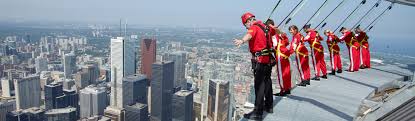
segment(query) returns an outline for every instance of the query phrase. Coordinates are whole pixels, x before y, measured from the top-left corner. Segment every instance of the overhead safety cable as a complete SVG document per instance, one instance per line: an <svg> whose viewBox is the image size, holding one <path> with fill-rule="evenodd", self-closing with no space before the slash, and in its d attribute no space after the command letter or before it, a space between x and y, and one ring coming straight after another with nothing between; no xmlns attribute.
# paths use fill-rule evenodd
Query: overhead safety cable
<svg viewBox="0 0 415 121"><path fill-rule="evenodd" d="M387 11L391 10L394 3L391 3L383 12L370 23L364 30L365 31L367 31L365 30L370 31L376 23L375 22L381 18L385 13ZM368 28L369 30L367 30Z"/></svg>
<svg viewBox="0 0 415 121"><path fill-rule="evenodd" d="M379 1L375 3L377 4L373 4L375 5L371 7L367 13L366 11L366 14L362 16L359 20L352 28L354 28L358 26L360 26L360 24L364 18L366 18L369 14L370 13L374 12L372 11L374 8L379 6L379 4L383 1L381 0L377 0Z"/></svg>
<svg viewBox="0 0 415 121"><path fill-rule="evenodd" d="M328 15L315 27L315 29L319 27L332 13L334 13L335 10L336 12L337 8L339 8L342 4L343 6L343 3L347 0L345 0L341 1ZM321 28L322 28L328 23L324 23Z"/></svg>
<svg viewBox="0 0 415 121"><path fill-rule="evenodd" d="M320 12L321 8L322 8L327 4L328 0L325 0L324 2L318 9L311 17L312 18L308 19L308 21L303 25L307 25L310 21L316 17L316 15L319 16L317 14ZM300 31L304 28L302 27Z"/></svg>
<svg viewBox="0 0 415 121"><path fill-rule="evenodd" d="M290 12L279 24L278 27L281 26L284 21L287 20L286 25L287 23L288 25L288 23L291 19L290 15L298 8L298 9L301 9L308 0L303 1L305 0L301 0ZM288 20L287 19L289 16L290 18ZM298 7L301 5L301 7L299 8ZM298 10L297 11L298 13Z"/></svg>
<svg viewBox="0 0 415 121"><path fill-rule="evenodd" d="M366 0L362 0L362 2L357 6L356 7L346 18L347 19L344 19L341 23L334 31L335 33L346 21L347 20L348 20L353 13L363 5L366 3Z"/></svg>

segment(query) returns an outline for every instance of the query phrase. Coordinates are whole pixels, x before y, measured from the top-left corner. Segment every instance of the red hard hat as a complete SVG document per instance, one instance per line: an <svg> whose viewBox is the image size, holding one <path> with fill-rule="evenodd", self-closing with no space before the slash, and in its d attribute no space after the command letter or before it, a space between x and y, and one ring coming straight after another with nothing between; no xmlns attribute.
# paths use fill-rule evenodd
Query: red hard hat
<svg viewBox="0 0 415 121"><path fill-rule="evenodd" d="M256 16L252 14L253 13L247 12L245 13L241 16L242 22L242 24L245 24L249 18L254 17Z"/></svg>

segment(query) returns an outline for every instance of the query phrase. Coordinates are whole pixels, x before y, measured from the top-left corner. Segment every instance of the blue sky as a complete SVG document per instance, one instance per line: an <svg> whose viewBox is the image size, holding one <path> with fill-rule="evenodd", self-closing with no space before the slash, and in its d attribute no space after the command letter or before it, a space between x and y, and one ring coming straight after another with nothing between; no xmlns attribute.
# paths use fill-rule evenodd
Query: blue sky
<svg viewBox="0 0 415 121"><path fill-rule="evenodd" d="M240 16L245 12L249 11L255 14L258 19L265 19L278 0L150 0L146 1L140 0L0 0L0 21L50 21L70 23L70 22L101 23L108 23L117 24L120 18L127 18L129 24L144 25L192 26L195 27L214 27L238 29L244 30L240 22ZM400 5L395 5L393 9L382 18L370 34L383 39L402 39L407 40L412 38L413 30L415 26L413 22L415 18L415 7ZM345 6L341 7L328 20L328 28L335 28L352 10L361 0L346 0ZM296 24L302 26L324 0L309 0L302 10L293 19L292 24ZM271 18L278 22L301 0L283 0L280 6ZM329 0L328 5L322 9L321 14L311 24L315 24L322 20L328 13L342 0ZM377 0L369 0L353 17L355 21L367 11ZM384 1L374 13L376 13L367 17L371 20L390 4ZM349 21L344 25L352 26L355 22ZM367 24L368 20L365 20L362 25Z"/></svg>

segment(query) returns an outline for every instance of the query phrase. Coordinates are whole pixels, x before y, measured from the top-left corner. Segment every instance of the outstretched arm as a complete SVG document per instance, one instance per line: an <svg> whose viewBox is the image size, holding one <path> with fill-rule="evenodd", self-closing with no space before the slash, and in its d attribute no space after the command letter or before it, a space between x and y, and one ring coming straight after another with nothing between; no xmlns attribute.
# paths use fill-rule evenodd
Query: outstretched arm
<svg viewBox="0 0 415 121"><path fill-rule="evenodd" d="M250 41L252 37L252 35L251 34L247 34L241 39L235 39L233 40L235 45L239 48L240 46L246 42Z"/></svg>

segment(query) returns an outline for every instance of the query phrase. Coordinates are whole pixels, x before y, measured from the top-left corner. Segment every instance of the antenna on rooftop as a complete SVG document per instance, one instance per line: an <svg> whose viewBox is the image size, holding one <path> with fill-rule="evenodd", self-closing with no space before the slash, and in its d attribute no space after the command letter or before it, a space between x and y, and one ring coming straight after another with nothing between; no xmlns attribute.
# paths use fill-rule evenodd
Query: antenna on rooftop
<svg viewBox="0 0 415 121"><path fill-rule="evenodd" d="M125 19L124 30L124 37L128 36L127 35L127 19Z"/></svg>
<svg viewBox="0 0 415 121"><path fill-rule="evenodd" d="M122 34L122 20L121 17L119 22L121 22L119 24L120 30L119 33L120 31L119 35L121 38Z"/></svg>

